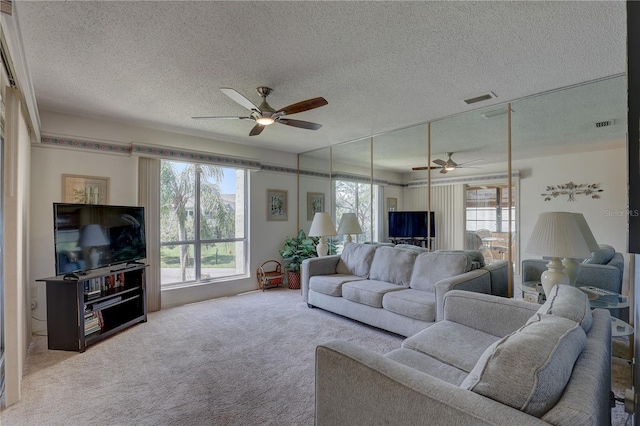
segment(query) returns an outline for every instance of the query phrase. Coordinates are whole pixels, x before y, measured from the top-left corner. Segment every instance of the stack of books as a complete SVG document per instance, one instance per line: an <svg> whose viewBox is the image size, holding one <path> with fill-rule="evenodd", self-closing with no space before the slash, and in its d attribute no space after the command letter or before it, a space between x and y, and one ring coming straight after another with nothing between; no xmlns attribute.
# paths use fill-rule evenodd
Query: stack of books
<svg viewBox="0 0 640 426"><path fill-rule="evenodd" d="M101 331L102 327L102 320L100 312L90 312L92 313L85 314L85 318L84 327L85 336Z"/></svg>

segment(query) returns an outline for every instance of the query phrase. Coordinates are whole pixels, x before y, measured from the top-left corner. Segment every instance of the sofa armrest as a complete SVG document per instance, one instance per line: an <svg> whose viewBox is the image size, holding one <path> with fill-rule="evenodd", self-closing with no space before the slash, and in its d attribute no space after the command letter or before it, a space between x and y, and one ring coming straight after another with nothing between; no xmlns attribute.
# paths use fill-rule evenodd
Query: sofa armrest
<svg viewBox="0 0 640 426"><path fill-rule="evenodd" d="M509 262L505 260L501 260L486 265L482 269L486 270L490 273L491 281L491 294L504 297L508 297L508 270Z"/></svg>
<svg viewBox="0 0 640 426"><path fill-rule="evenodd" d="M438 281L435 286L436 306L436 321L443 320L443 311L444 295L448 292L455 289L473 292L491 294L491 280L489 272L479 269Z"/></svg>
<svg viewBox="0 0 640 426"><path fill-rule="evenodd" d="M534 417L485 397L446 382L348 342L336 341L316 347L315 422L316 426L333 425L460 425L466 424L483 425L540 425L547 424Z"/></svg>
<svg viewBox="0 0 640 426"><path fill-rule="evenodd" d="M540 305L519 300L465 291L454 290L447 293L444 298L444 319L476 329L498 337L503 337L513 332L524 325L530 317L534 315L540 307Z"/></svg>
<svg viewBox="0 0 640 426"><path fill-rule="evenodd" d="M321 275L329 275L336 274L336 269L340 256L338 255L317 257L306 259L301 263L301 287L303 300L306 304L308 301L308 296L309 280L312 276Z"/></svg>

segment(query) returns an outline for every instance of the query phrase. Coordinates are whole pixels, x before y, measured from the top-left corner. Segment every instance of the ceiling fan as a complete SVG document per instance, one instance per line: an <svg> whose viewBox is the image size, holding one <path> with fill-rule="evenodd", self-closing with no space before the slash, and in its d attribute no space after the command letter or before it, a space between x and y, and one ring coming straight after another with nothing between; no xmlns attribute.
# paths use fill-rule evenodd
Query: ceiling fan
<svg viewBox="0 0 640 426"><path fill-rule="evenodd" d="M446 154L448 157L446 161L439 159L432 161L439 166L421 167L414 167L411 169L415 171L422 170L441 169L439 173L445 174L458 168L478 168L480 167L467 166L468 164L473 163L478 161L482 161L482 159L477 159L469 161L462 163L455 163L452 159L453 152L447 152Z"/></svg>
<svg viewBox="0 0 640 426"><path fill-rule="evenodd" d="M277 110L273 108L267 103L266 98L272 91L270 87L260 86L256 90L263 99L259 107L235 90L231 88L220 88L221 91L237 103L251 111L250 115L245 117L231 116L207 116L191 117L194 119L229 119L254 120L256 124L249 133L249 137L258 135L263 131L265 127L274 123L279 123L299 128L313 130L318 130L322 125L306 121L286 118L287 116L317 108L329 104L324 98L319 97L302 101Z"/></svg>

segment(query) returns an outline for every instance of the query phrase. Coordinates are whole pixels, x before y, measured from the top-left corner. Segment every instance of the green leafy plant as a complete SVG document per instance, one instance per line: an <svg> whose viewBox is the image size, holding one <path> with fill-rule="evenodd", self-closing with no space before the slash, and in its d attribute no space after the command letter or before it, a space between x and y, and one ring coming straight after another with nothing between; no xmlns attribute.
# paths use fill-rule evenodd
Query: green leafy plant
<svg viewBox="0 0 640 426"><path fill-rule="evenodd" d="M302 261L309 258L317 257L316 248L319 238L317 237L307 237L305 232L301 228L296 237L287 237L285 240L284 247L279 252L283 259L287 262L285 267L288 271L295 272L299 272Z"/></svg>

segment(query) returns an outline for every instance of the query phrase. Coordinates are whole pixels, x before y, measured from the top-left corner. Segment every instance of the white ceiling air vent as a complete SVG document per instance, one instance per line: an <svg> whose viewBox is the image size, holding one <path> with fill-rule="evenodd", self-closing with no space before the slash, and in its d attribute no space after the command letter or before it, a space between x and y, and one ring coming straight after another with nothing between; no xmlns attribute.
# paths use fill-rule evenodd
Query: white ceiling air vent
<svg viewBox="0 0 640 426"><path fill-rule="evenodd" d="M466 104L472 104L492 99L494 99L497 97L493 92L489 92L489 93L473 97L467 99L463 99Z"/></svg>
<svg viewBox="0 0 640 426"><path fill-rule="evenodd" d="M616 123L614 119L608 119L610 120L605 120L594 123L596 128L601 128L611 126Z"/></svg>

